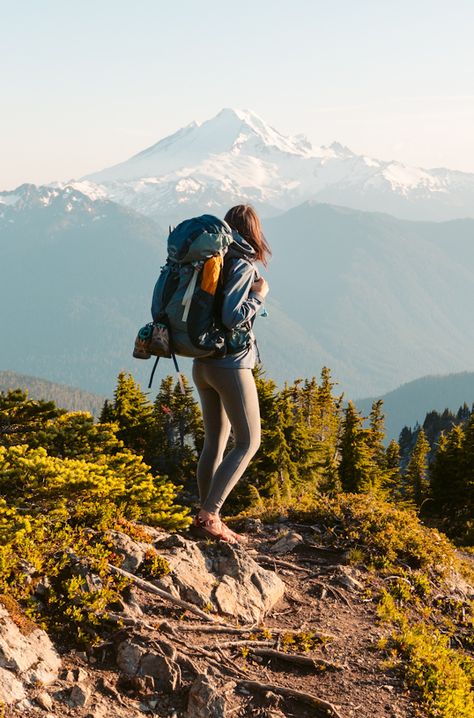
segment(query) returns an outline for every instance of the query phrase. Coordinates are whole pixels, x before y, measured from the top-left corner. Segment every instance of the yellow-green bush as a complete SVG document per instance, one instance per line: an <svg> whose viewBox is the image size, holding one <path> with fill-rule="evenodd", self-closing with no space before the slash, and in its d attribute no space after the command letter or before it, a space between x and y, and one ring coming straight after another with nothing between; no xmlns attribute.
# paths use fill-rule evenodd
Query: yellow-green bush
<svg viewBox="0 0 474 718"><path fill-rule="evenodd" d="M96 430L86 415L65 415L42 427L42 439L55 455L51 456L44 447L23 445L0 446L0 542L0 593L19 601L27 615L56 633L83 645L96 642L107 623L107 609L117 601L126 583L122 578L109 573L108 562L120 561L107 540L107 529L131 530L137 520L175 530L189 524L188 510L174 503L179 487L160 477L153 476L141 457L125 448L114 436L113 425L104 425ZM150 554L148 570L154 574L166 572L166 565L156 556ZM103 439L105 451L99 451ZM142 535L144 529L135 529Z"/></svg>
<svg viewBox="0 0 474 718"><path fill-rule="evenodd" d="M474 661L466 655L450 646L450 637L423 623L410 624L394 607L390 610L390 601L384 600L384 610L380 614L384 619L397 622L398 626L384 646L385 650L390 650L391 663L397 665L408 685L415 690L423 707L431 718L471 718L474 714Z"/></svg>
<svg viewBox="0 0 474 718"><path fill-rule="evenodd" d="M171 528L185 527L189 522L188 510L174 504L177 488L162 478L152 476L142 458L126 449L117 454L100 456L93 463L82 459L65 459L49 456L43 447L32 449L24 445L0 448L0 491L8 503L32 515L62 512L64 518L72 522L99 528L106 528L113 514L131 519L137 519Z"/></svg>
<svg viewBox="0 0 474 718"><path fill-rule="evenodd" d="M316 523L325 529L324 538L325 543L346 550L357 549L364 558L366 563L376 568L392 570L394 566L405 565L413 569L424 569L429 568L442 573L449 567L457 563L453 547L449 540L436 530L424 526L413 511L408 509L398 509L394 505L368 494L341 494L333 497L318 496L309 510L290 513L301 522Z"/></svg>

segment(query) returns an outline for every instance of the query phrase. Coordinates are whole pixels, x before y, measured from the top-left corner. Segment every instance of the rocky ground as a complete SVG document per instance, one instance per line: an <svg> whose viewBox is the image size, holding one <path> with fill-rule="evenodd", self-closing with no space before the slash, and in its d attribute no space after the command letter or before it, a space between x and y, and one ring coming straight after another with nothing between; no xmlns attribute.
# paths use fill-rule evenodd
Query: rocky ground
<svg viewBox="0 0 474 718"><path fill-rule="evenodd" d="M186 532L171 535L150 528L150 539L160 554L168 560L172 572L159 579L132 583L122 604L110 616L110 637L88 653L53 646L41 630L22 631L3 610L0 616L0 694L5 704L5 716L60 718L133 718L147 714L167 718L307 718L314 716L385 718L420 718L415 697L408 692L396 672L386 666L377 642L390 630L378 621L369 589L380 578L348 565L343 554L320 545L318 528L283 522L266 526L256 519L247 519L245 527L251 541L247 547L193 540ZM148 546L117 532L112 535L117 551L125 557L121 568L138 576Z"/></svg>

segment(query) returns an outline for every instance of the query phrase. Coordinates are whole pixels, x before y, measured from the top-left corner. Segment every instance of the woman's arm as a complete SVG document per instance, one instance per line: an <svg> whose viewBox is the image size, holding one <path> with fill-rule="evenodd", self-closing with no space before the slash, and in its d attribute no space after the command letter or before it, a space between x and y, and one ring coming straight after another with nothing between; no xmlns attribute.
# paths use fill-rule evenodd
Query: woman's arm
<svg viewBox="0 0 474 718"><path fill-rule="evenodd" d="M229 329L236 329L243 323L252 319L258 310L262 303L262 298L255 292L250 291L255 279L256 271L254 266L249 262L243 259L238 258L233 260L225 281L223 289L222 320L225 327Z"/></svg>

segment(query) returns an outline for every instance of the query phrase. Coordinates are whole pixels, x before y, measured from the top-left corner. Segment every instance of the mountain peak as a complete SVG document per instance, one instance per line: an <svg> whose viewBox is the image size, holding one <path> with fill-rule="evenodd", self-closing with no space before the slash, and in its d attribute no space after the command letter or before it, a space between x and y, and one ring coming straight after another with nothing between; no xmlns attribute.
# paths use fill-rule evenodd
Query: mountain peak
<svg viewBox="0 0 474 718"><path fill-rule="evenodd" d="M334 140L329 147L337 156L342 157L350 157L355 156L354 152L348 147Z"/></svg>
<svg viewBox="0 0 474 718"><path fill-rule="evenodd" d="M307 138L301 136L295 137L285 136L267 123L253 111L236 109L227 107L222 109L213 117L201 123L194 121L135 155L128 160L99 172L88 175L82 179L102 182L164 176L183 172L200 165L220 155L242 155L258 158L262 156L266 159L270 153L308 157L312 155L312 148Z"/></svg>

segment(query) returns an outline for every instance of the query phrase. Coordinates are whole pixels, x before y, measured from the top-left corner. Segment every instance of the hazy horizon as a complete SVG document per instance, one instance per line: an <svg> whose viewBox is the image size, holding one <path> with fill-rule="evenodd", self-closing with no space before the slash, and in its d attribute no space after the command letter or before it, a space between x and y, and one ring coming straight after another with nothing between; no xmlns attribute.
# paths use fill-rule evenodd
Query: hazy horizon
<svg viewBox="0 0 474 718"><path fill-rule="evenodd" d="M133 9L126 1L104 0L98 5L86 0L77 9L55 0L40 6L30 1L13 6L4 3L0 38L8 71L2 79L3 110L0 137L0 189L11 189L24 182L42 183L76 178L124 160L194 120L202 123L224 107L251 109L285 135L305 134L314 145L327 145L336 140L359 154L429 168L442 166L474 173L474 100L472 74L474 51L470 37L474 19L474 5L463 0L450 3L404 0L391 6L370 0L355 4L347 0L337 0L331 4L298 0L292 3L261 1L256 7L247 0L240 1L238 14L215 0L196 4L189 0L178 0L172 7L146 0Z"/></svg>

